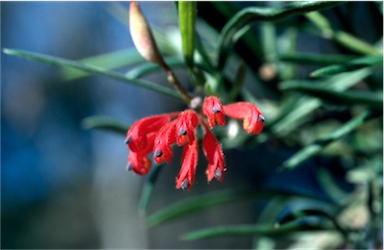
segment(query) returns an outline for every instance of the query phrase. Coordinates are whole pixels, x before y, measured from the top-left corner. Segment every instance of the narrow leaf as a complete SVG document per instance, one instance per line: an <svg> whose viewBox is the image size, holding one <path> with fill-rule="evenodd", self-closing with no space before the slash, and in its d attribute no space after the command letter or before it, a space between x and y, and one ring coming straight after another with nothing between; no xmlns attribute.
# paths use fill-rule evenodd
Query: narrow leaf
<svg viewBox="0 0 384 250"><path fill-rule="evenodd" d="M308 193L296 193L280 190L258 190L255 192L251 190L239 189L235 190L228 190L216 192L186 199L177 202L149 216L147 220L147 226L152 227L157 226L163 223L167 222L199 212L204 211L204 210L221 204L237 201L251 199L267 199L279 196L290 197L288 196L314 199L318 199L328 201L321 197Z"/></svg>
<svg viewBox="0 0 384 250"><path fill-rule="evenodd" d="M105 76L114 79L118 80L141 87L146 88L159 93L181 100L181 97L173 90L154 83L142 80L132 79L127 77L122 74L101 68L81 63L74 61L42 54L22 50L8 49L2 49L5 54L17 56L23 58L30 59L42 63L61 67L65 67L77 69L87 72L91 74L95 74Z"/></svg>
<svg viewBox="0 0 384 250"><path fill-rule="evenodd" d="M292 156L287 160L283 163L282 168L283 170L288 169L292 169L298 166L306 160L312 157L317 154L325 147L331 143L339 139L353 131L360 126L367 120L370 118L370 111L366 111L354 118L345 124L337 130L307 146Z"/></svg>
<svg viewBox="0 0 384 250"><path fill-rule="evenodd" d="M310 75L312 77L318 77L337 74L338 73L357 70L366 67L377 66L375 65L383 64L383 57L384 56L381 55L377 56L369 56L361 58L356 59L344 64L337 65L333 65L313 71Z"/></svg>
<svg viewBox="0 0 384 250"><path fill-rule="evenodd" d="M321 99L298 95L289 106L291 107L289 109L285 108L275 119L278 122L271 121L273 124L270 128L274 134L284 135L287 134L293 130L299 128L303 124L311 119L310 114L320 107L323 103ZM336 91L344 91L357 83L371 74L371 71L366 68L354 72L338 74L327 79L315 83L312 81L300 81L296 80L286 81L281 83L280 87L283 88L287 85L302 84L316 84L325 88Z"/></svg>
<svg viewBox="0 0 384 250"><path fill-rule="evenodd" d="M305 2L300 2L292 4L285 8L264 8L252 7L246 8L239 12L234 16L228 22L224 27L219 37L218 42L218 55L219 57L217 67L220 71L223 69L231 48L234 44L232 40L236 35L236 33L248 24L258 21L276 21L296 15L302 14L316 10L319 10L332 7L340 4L340 2L318 1L309 1Z"/></svg>
<svg viewBox="0 0 384 250"><path fill-rule="evenodd" d="M325 65L325 66L337 64L341 64L349 62L352 60L357 58L356 56L338 55L327 55L321 54L299 53L290 53L288 54L284 54L278 55L278 60L285 62L292 63L308 65L308 64L317 65Z"/></svg>
<svg viewBox="0 0 384 250"><path fill-rule="evenodd" d="M281 236L293 233L312 231L334 230L334 228L330 226L327 226L323 223L314 223L296 222L292 222L284 225L280 227L274 227L269 224L248 225L223 226L207 228L199 230L194 231L184 234L183 239L188 240L198 240L216 237L231 236L249 236L260 235L277 236Z"/></svg>
<svg viewBox="0 0 384 250"><path fill-rule="evenodd" d="M99 67L110 70L138 63L143 62L142 56L137 52L135 48L125 49L106 53L81 59L77 62L97 67ZM62 68L62 74L64 79L69 81L78 79L90 75L87 72L71 68Z"/></svg>
<svg viewBox="0 0 384 250"><path fill-rule="evenodd" d="M162 68L156 64L146 63L140 65L135 67L125 74L126 77L136 79L157 71L162 70ZM166 62L171 68L178 67L184 67L185 65L183 61L178 58L170 58L167 60L166 58Z"/></svg>
<svg viewBox="0 0 384 250"><path fill-rule="evenodd" d="M163 165L158 165L156 164L151 170L142 190L139 203L139 213L142 217L146 214L148 206L152 197L155 185L155 184L160 173L162 168L165 166Z"/></svg>
<svg viewBox="0 0 384 250"><path fill-rule="evenodd" d="M325 16L324 16L319 12L312 12L305 15L306 17L316 25L321 32L315 31L314 33L318 35L319 33L323 37L327 39L331 39L343 46L353 51L361 54L370 55L374 55L383 54L380 50L369 44L355 37L350 34L343 31L339 31L332 28L330 23Z"/></svg>
<svg viewBox="0 0 384 250"><path fill-rule="evenodd" d="M341 92L332 90L323 86L314 85L313 83L303 83L293 82L289 84L284 84L281 89L284 90L291 90L298 91L302 93L307 94L320 98L324 102L326 102L337 105L355 105L359 104L362 105L366 105L379 108L383 106L383 100L382 93L375 93L364 91L347 91Z"/></svg>
<svg viewBox="0 0 384 250"><path fill-rule="evenodd" d="M82 122L82 126L86 129L102 129L119 133L120 134L124 135L126 134L128 130L130 125L114 118L103 116L91 116L91 117L84 118Z"/></svg>

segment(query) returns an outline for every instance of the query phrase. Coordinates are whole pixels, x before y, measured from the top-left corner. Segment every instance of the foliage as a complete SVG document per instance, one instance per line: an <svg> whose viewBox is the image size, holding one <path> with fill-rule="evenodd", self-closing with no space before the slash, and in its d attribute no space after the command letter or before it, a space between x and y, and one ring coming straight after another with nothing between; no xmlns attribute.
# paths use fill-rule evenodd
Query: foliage
<svg viewBox="0 0 384 250"><path fill-rule="evenodd" d="M305 166L305 162L316 157L333 156L342 161L347 161L346 176L357 188L349 192L342 191L325 166L320 164L316 174L331 198L327 200L314 194L276 190L233 189L213 192L179 201L149 215L146 222L149 227L155 227L173 220L180 220L194 213L202 213L208 209L236 201L250 202L260 200L267 202L266 211L271 206L275 208L275 213L265 211L260 216L261 223L254 222L247 225L219 226L186 233L182 237L187 240L196 240L211 237L236 236L255 237L255 248L260 247L264 239L274 242L274 236L287 237L298 233L309 234L319 231L335 233L339 237L338 246L331 245L334 238L325 239L325 247L337 247L361 248L382 246L382 238L377 236L382 228L382 122L383 93L382 76L383 58L380 43L371 44L344 30L334 27L328 17L336 9L351 3L342 2L312 1L308 2L272 3L262 7L239 7L231 2L213 2L212 7L226 19L225 24L219 33L212 32L212 27L200 21L205 18L198 14L200 3L188 2L179 2L177 6L181 38L181 53L176 49L167 52L164 44L158 43L160 51L167 54L159 67L149 62L136 65L141 60L134 50L119 51L75 61L18 49L3 49L4 53L64 68L67 80L89 75L99 75L152 90L181 101L189 99L178 91L139 78L159 70L183 67L188 73L193 87L207 95L217 95L226 103L236 100L253 102L263 110L266 120L264 131L259 137L238 134L236 139L231 139L228 130L217 131L225 148L252 147L273 141L296 152L280 165L272 167L281 171L288 171ZM325 54L321 51L303 52L297 45L300 33L308 33L328 41L339 53ZM125 135L129 125L111 118L94 116L83 121L86 128L101 128ZM160 173L161 165L153 169L144 187L139 208L141 214L146 216L152 194L156 192L155 184ZM368 219L360 226L352 225L346 214L363 216L355 211L361 211L368 214ZM256 67L240 53L237 45L241 42L246 45L248 55L258 67ZM293 209L286 205L297 200L307 201L303 208ZM114 67L135 66L127 75L115 72ZM246 74L255 81L251 84L245 82ZM315 206L319 200L326 203L326 207ZM310 65L316 69L310 72L303 66ZM300 69L306 71L305 78L299 73Z"/></svg>

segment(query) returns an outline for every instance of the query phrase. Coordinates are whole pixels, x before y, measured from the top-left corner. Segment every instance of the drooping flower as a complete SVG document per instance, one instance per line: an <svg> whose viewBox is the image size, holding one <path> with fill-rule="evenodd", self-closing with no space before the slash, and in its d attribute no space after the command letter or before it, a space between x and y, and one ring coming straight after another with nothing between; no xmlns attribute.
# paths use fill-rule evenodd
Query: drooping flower
<svg viewBox="0 0 384 250"><path fill-rule="evenodd" d="M226 122L224 115L224 110L220 100L217 97L213 96L209 96L204 99L203 108L202 106L203 113L207 116L210 127L213 128L215 127L216 123L220 125L220 126L224 126Z"/></svg>
<svg viewBox="0 0 384 250"><path fill-rule="evenodd" d="M188 142L189 143L195 142L194 141L196 137L195 134L195 130L198 124L198 117L197 113L193 110L191 108L180 113L176 123L177 133L177 142L180 147Z"/></svg>
<svg viewBox="0 0 384 250"><path fill-rule="evenodd" d="M256 134L254 135L260 134L263 128L265 119L260 110L257 106L251 103L245 102L239 102L231 104L224 105L224 111L226 115L232 118L237 119L243 120L243 128L249 133Z"/></svg>
<svg viewBox="0 0 384 250"><path fill-rule="evenodd" d="M131 152L128 157L129 169L140 175L146 174L150 171L151 161L148 156L152 151L154 160L159 164L165 162L169 164L173 156L172 145L184 146L182 157L181 167L178 175L176 179L176 188L186 190L190 190L194 182L195 175L198 159L198 149L197 128L199 125L203 127L204 133L202 144L204 154L208 161L208 165L206 171L208 182L215 178L219 181L223 180L226 169L225 159L222 146L211 131L217 123L221 126L226 125L225 115L232 118L243 120L243 128L249 133L258 134L262 131L264 123L264 118L260 110L256 105L246 102L241 102L225 105L222 104L219 98L211 96L205 98L202 108L202 115L191 108L181 112L165 114L143 118L134 123L127 132L126 141Z"/></svg>
<svg viewBox="0 0 384 250"><path fill-rule="evenodd" d="M147 117L139 120L132 125L128 131L126 135L126 142L128 146L131 151L136 152L144 150L147 146L148 142L147 141L147 136L149 133L158 131L161 127L169 122L171 118L178 114L162 114L164 115L159 115Z"/></svg>
<svg viewBox="0 0 384 250"><path fill-rule="evenodd" d="M176 179L176 188L186 190L186 189L190 190L194 182L195 175L198 159L198 147L197 140L195 140L190 143L186 144L184 147L182 158L182 162L180 171Z"/></svg>
<svg viewBox="0 0 384 250"><path fill-rule="evenodd" d="M224 156L221 145L213 134L205 124L203 124L204 126L205 134L203 140L203 150L206 157L208 161L208 166L206 170L207 177L209 182L215 177L217 180L222 181L224 177L224 173L226 169L225 163Z"/></svg>
<svg viewBox="0 0 384 250"><path fill-rule="evenodd" d="M150 133L148 136L147 144L145 148L143 150L135 152L131 150L130 154L128 156L128 161L127 170L131 170L140 175L144 175L148 173L150 170L152 163L148 156L148 155L152 150L155 137L155 133Z"/></svg>
<svg viewBox="0 0 384 250"><path fill-rule="evenodd" d="M163 126L158 132L155 139L154 144L153 153L154 151L154 160L159 164L161 164L164 160L168 163L170 163L171 157L172 159L173 153L171 147L176 141L176 120L173 121Z"/></svg>

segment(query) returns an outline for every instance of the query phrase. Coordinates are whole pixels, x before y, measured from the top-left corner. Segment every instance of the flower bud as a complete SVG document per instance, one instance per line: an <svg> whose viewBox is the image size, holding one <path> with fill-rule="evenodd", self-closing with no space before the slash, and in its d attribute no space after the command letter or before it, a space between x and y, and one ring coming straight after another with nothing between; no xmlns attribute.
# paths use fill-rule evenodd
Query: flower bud
<svg viewBox="0 0 384 250"><path fill-rule="evenodd" d="M129 24L131 36L133 41L136 48L143 57L148 61L158 64L162 67L164 67L165 63L158 49L156 44L152 33L147 21L142 13L138 3L135 1L131 1L130 5L129 20Z"/></svg>

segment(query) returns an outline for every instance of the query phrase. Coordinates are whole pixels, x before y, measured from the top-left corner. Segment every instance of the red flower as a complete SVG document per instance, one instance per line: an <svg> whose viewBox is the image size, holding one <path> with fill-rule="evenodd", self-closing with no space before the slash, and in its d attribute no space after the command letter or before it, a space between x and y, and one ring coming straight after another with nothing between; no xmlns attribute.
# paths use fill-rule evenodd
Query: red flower
<svg viewBox="0 0 384 250"><path fill-rule="evenodd" d="M148 135L147 146L143 150L135 152L131 150L131 152L128 156L128 161L127 170L132 170L136 173L140 175L143 175L148 173L150 169L152 164L149 158L148 159L148 155L152 150L155 137L155 133L151 133Z"/></svg>
<svg viewBox="0 0 384 250"><path fill-rule="evenodd" d="M162 126L168 123L173 116L178 115L174 113L172 114L166 114L154 116L147 117L139 120L132 125L128 131L126 137L126 142L128 146L131 151L136 152L144 150L147 146L148 142L147 141L147 136L150 132L154 132L159 130Z"/></svg>
<svg viewBox="0 0 384 250"><path fill-rule="evenodd" d="M186 145L185 146L183 152L182 159L182 163L180 171L176 179L176 188L186 190L186 189L190 190L194 181L194 180L196 169L198 158L198 147L197 140L195 140L190 143Z"/></svg>
<svg viewBox="0 0 384 250"><path fill-rule="evenodd" d="M210 96L205 98L202 109L203 109L203 113L208 117L208 122L211 128L214 128L217 122L220 126L224 126L226 122L224 115L224 112L223 107L220 101L217 97L213 96Z"/></svg>
<svg viewBox="0 0 384 250"><path fill-rule="evenodd" d="M176 120L173 121L165 125L161 128L157 134L154 142L154 146L153 150L154 154L154 160L159 164L161 164L164 160L168 163L169 163L173 155L172 148L171 150L171 145L175 143L176 141Z"/></svg>
<svg viewBox="0 0 384 250"><path fill-rule="evenodd" d="M183 146L186 142L190 143L194 142L195 138L196 138L195 134L195 130L198 124L198 117L197 113L193 110L188 110L181 112L178 118L176 123L177 133L177 141L178 145Z"/></svg>
<svg viewBox="0 0 384 250"><path fill-rule="evenodd" d="M205 134L203 140L203 150L206 157L208 161L208 166L206 171L207 177L209 182L215 177L217 180L222 181L224 177L225 167L225 163L224 156L221 145L220 144L217 140L216 138L205 124L203 124L205 129Z"/></svg>
<svg viewBox="0 0 384 250"><path fill-rule="evenodd" d="M151 165L151 161L147 155L153 151L154 160L159 164L165 161L169 164L173 156L172 146L176 144L179 146L184 146L180 171L176 179L176 188L186 189L190 190L194 182L195 175L198 159L198 145L196 131L199 124L204 128L203 147L203 151L208 161L208 166L206 171L208 183L215 177L219 182L223 180L226 167L223 151L221 145L209 128L214 128L216 124L223 126L226 124L225 115L235 119L239 119L243 120L243 127L249 133L258 134L262 131L264 123L264 118L261 112L257 106L253 104L245 102L240 102L227 105L222 105L218 97L211 96L205 98L202 109L202 113L207 117L205 117L191 109L178 113L173 113L147 117L139 120L133 124L127 133L126 142L131 152L128 157L128 170L132 170L138 174L143 175L149 172ZM205 123L207 118L209 126Z"/></svg>
<svg viewBox="0 0 384 250"><path fill-rule="evenodd" d="M243 120L243 127L248 133L252 133L256 135L260 133L261 133L262 130L264 125L264 121L265 119L260 110L257 106L251 103L245 102L239 102L231 104L224 106L224 111L226 115L232 118L237 119Z"/></svg>

